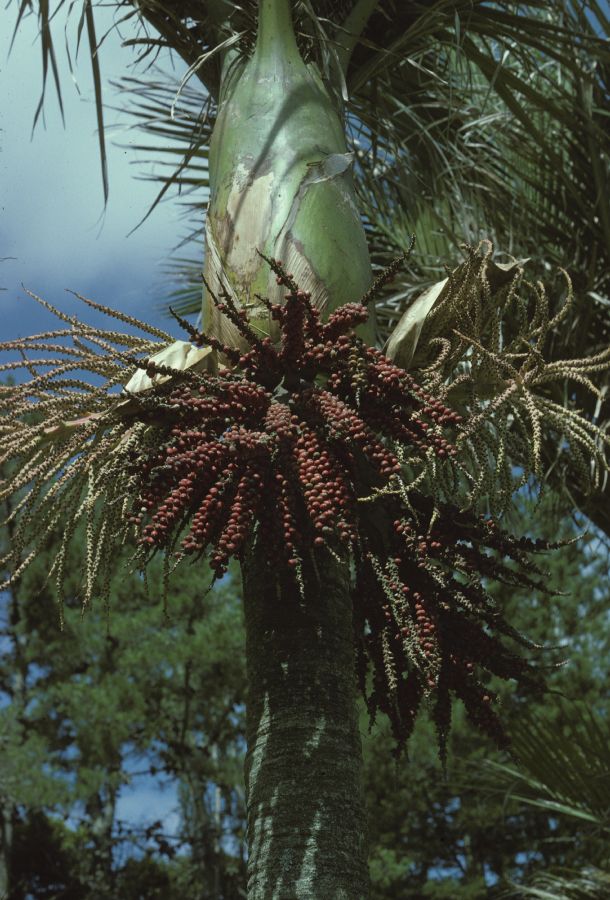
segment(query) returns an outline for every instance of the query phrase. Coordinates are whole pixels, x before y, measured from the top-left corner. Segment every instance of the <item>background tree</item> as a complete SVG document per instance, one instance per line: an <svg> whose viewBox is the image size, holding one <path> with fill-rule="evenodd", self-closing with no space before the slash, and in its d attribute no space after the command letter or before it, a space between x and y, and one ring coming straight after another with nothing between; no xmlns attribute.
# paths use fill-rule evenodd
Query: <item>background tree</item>
<svg viewBox="0 0 610 900"><path fill-rule="evenodd" d="M205 597L206 571L186 570L175 580L171 609L164 615L153 570L150 593L140 577L130 575L112 593L112 612L99 606L82 619L77 559L83 552L83 540L75 541L70 566L75 575L68 581L63 630L59 631L58 607L47 578L57 547L51 539L21 583L6 594L4 639L13 650L4 654L0 668L3 729L2 797L4 822L2 898L13 900L28 896L73 898L154 896L166 884L165 896L237 898L245 864L238 851L243 839L242 785L244 680L242 612L231 578ZM124 822L117 814L118 797L138 776L147 775L158 788L165 781L178 786L181 828L170 834L154 809L142 811L141 821ZM179 850L185 855L178 864L173 864ZM195 822L190 808L198 808ZM127 558L116 562L127 567Z"/></svg>
<svg viewBox="0 0 610 900"><path fill-rule="evenodd" d="M138 702L138 714L130 723L128 753L121 754L120 790L139 772L152 768L155 777L176 778L180 786L181 825L175 838L166 834L153 804L140 822L113 820L111 885L121 897L240 897L245 888L245 866L237 847L245 845L245 818L239 801L243 744L221 745L217 760L175 738L185 705L183 676L197 647L194 673L203 686L189 693L190 714L200 733L195 747L209 746L204 729L214 725L213 709L218 695L218 714L222 719L227 672L242 660L240 599L224 586L202 603L201 639L194 643L186 637L198 580L196 571L183 578L164 623L158 595L147 599L138 580L123 585L111 598L109 622L101 609L81 622L78 599L70 600L65 633L58 633L55 603L44 585L48 554L44 554L19 591L23 618L20 630L31 667L44 673L29 690L35 713L22 720L18 735L6 725L15 719L19 701L4 690L3 784L12 800L13 846L5 865L12 870L11 900L28 894L84 900L101 894L91 871L94 818L82 805L92 782L90 753L75 755L74 748L89 746L94 711L101 693L106 714L101 725L126 717L125 697ZM555 810L507 802L507 793L523 776L501 769L501 784L483 764L490 759L506 766L506 754L493 752L460 715L454 723L447 778L443 778L429 722L420 721L410 742L409 760L394 760L390 730L380 722L370 733L364 707L359 725L364 736L364 784L369 832L372 896L378 900L428 896L461 898L503 895L508 885L554 869L573 869L595 861L583 819L556 818ZM547 558L554 583L565 593L549 605L508 593L502 601L515 606L513 622L539 639L561 644L570 662L557 673L553 687L566 697L577 697L598 715L605 715L603 660L607 657L607 557L594 539L574 543ZM519 741L534 728L568 726L559 697L549 696L542 703L530 701L526 728L518 729ZM550 496L537 513L525 507L524 528L535 519L539 533L555 531L556 512ZM115 667L111 686L97 671L98 646L103 650L108 625L112 634ZM93 780L104 789L118 780L103 756L94 768ZM219 792L224 852L214 859L216 809ZM4 686L16 667L9 652L3 657ZM505 691L505 714L525 715ZM65 783L68 771L80 773L73 789ZM562 783L571 767L564 764ZM543 759L537 744L533 756ZM554 732L550 746L559 745Z"/></svg>

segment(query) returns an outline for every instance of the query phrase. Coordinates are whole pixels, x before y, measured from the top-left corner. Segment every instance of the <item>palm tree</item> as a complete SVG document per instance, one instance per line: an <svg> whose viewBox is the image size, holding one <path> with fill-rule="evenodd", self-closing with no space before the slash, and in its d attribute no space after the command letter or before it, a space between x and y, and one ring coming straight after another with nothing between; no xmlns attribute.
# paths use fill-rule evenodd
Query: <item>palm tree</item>
<svg viewBox="0 0 610 900"><path fill-rule="evenodd" d="M377 305L377 336L386 341L406 304L435 280L462 241L491 237L499 248L519 258L540 259L542 247L546 264L568 268L575 286L576 298L568 327L554 337L549 352L554 359L599 352L609 343L607 301L609 287L610 223L607 206L610 172L606 119L608 112L608 16L595 4L542 3L531 6L437 3L416 7L390 2L294 3L299 48L306 59L317 61L337 110L343 109L347 144L355 159L353 173L373 270L387 264L416 234L418 252ZM131 93L139 126L165 138L173 161L177 146L183 148L183 163L162 181L161 196L174 184L187 192L198 186L189 221L200 244L204 207L200 190L218 177L208 166L208 153L220 89L220 59L225 52L240 60L252 47L256 2L239 4L221 3L195 28L186 29L184 15L163 9L163 4L145 4L144 14L187 62L205 89L186 89L182 95L184 120L167 119L173 89L163 77L125 79L124 88ZM589 490L570 459L557 461L552 441L543 449L549 481L571 506L579 506L605 533L610 533L607 494ZM199 253L194 259L176 259L171 275L183 284L174 298L182 312L199 310ZM608 384L604 381L601 401L575 385L574 403L599 423L609 422ZM205 231L208 240L216 225L211 214ZM557 307L562 301L558 291L550 300Z"/></svg>
<svg viewBox="0 0 610 900"><path fill-rule="evenodd" d="M538 873L523 885L514 884L501 895L507 898L538 898L542 900L585 900L607 896L610 879L608 840L610 829L607 800L610 774L610 759L608 753L608 721L593 708L579 702L555 700L549 708L550 715L541 720L525 712L513 729L514 749L519 762L519 767L489 761L480 775L481 790L501 793L511 805L529 805L547 813L550 817L571 821L578 830L573 845L566 853L566 863L560 868Z"/></svg>
<svg viewBox="0 0 610 900"><path fill-rule="evenodd" d="M240 347L241 334L211 300L218 293L247 308L255 334L277 338L276 324L258 295L280 300L284 288L269 269L268 258L280 258L324 315L369 290L373 271L403 248L412 228L422 235L426 256L416 272L420 288L462 234L476 239L483 225L515 254L528 255L535 235L551 258L569 259L578 274L586 276L580 290L590 325L601 320L610 234L604 191L607 180L607 146L602 117L608 53L599 33L609 25L596 5L586 14L566 3L534 3L516 11L513 4L439 2L413 7L390 0L269 0L176 5L148 1L116 3L161 36L141 38L146 44L165 43L182 56L211 98L202 140L182 132L191 141L177 179L189 177L188 164L204 165L210 193L205 229L204 333L228 347ZM300 592L293 577L272 572L260 549L260 534L243 563L249 697L247 723L248 759L249 897L367 897L365 837L360 786L360 745L355 706L352 605L349 563L315 553L302 563ZM410 282L386 291L378 305L377 333L386 338L400 317L402 303L417 296ZM30 6L39 14L45 71L55 68L49 4L24 1L18 17ZM102 106L93 6L84 0L82 10L91 46L100 125ZM440 334L417 321L422 371ZM558 385L540 381L539 392L547 404L557 404ZM455 294L441 316L446 333L457 319ZM472 260L456 277L466 285L482 271ZM582 453L577 455L577 490L587 491ZM531 454L518 439L511 444L514 463ZM534 447L535 470L541 474L546 446ZM587 389L587 376L577 372L576 386ZM577 228L571 228L571 209L579 207ZM489 367L480 362L480 373L489 379Z"/></svg>

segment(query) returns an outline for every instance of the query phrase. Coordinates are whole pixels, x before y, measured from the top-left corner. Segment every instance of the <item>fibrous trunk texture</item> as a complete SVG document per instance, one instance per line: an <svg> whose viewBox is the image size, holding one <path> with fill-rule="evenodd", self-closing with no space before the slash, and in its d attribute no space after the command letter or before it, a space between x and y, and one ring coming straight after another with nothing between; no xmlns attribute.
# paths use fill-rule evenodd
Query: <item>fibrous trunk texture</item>
<svg viewBox="0 0 610 900"><path fill-rule="evenodd" d="M348 568L325 553L314 565L310 560L303 563L304 597L291 575L277 575L255 548L243 565L248 687L246 778L249 852L248 900L364 900L369 896L361 783L361 747L356 708L352 619Z"/></svg>

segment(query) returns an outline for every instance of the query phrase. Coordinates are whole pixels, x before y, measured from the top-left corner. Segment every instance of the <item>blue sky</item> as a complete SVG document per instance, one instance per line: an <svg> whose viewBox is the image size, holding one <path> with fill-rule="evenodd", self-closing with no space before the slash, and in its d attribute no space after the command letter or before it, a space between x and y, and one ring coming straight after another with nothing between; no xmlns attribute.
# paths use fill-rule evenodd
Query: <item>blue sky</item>
<svg viewBox="0 0 610 900"><path fill-rule="evenodd" d="M163 279L160 269L183 234L177 202L164 202L134 234L126 236L147 211L158 189L153 184L135 178L144 173L143 156L129 147L142 140L139 133L128 128L129 119L111 110L107 110L110 197L104 212L91 74L85 38L75 67L80 96L71 78L64 49L64 20L60 15L54 22L54 36L62 79L66 124L63 128L51 78L48 83L45 110L46 129L40 121L31 140L32 124L41 88L41 63L34 17L24 24L7 59L17 3L0 11L0 257L15 257L0 263L0 335L5 339L38 330L50 320L22 293L21 284L53 303L71 311L78 305L64 290L68 287L96 300L167 327L157 307L162 299ZM121 47L121 37L112 31L99 49L106 105L118 105L121 101L109 82L132 72L134 55L130 49ZM112 10L97 9L98 35L112 24ZM74 40L77 15L67 31ZM123 37L133 36L130 27L122 26ZM178 74L186 67L176 64Z"/></svg>
<svg viewBox="0 0 610 900"><path fill-rule="evenodd" d="M48 84L44 126L40 121L31 140L33 118L41 90L41 64L35 19L24 22L9 58L8 50L18 4L0 8L0 232L0 257L11 257L0 264L0 340L43 330L56 321L24 294L21 284L68 312L84 310L64 289L71 288L97 301L160 325L179 336L179 328L164 318L158 308L164 294L161 267L184 232L177 203L164 202L134 234L126 236L147 211L158 190L154 184L134 178L143 172L141 156L129 148L142 137L127 127L128 120L109 109L106 120L112 127L108 134L109 202L104 209L88 48L84 42L75 68L80 96L70 74L64 49L64 19L59 15L53 25L62 82L66 124L64 129L52 83ZM141 776L123 790L116 816L135 825L162 818L167 834L178 828L175 787ZM131 72L132 51L121 47L121 37L113 31L104 42L99 53L107 105L119 105L119 98L108 82ZM98 36L112 24L111 9L97 9ZM67 32L74 39L77 16ZM174 70L180 76L185 68L177 61ZM129 28L122 28L124 38L133 36ZM83 314L91 322L90 311Z"/></svg>

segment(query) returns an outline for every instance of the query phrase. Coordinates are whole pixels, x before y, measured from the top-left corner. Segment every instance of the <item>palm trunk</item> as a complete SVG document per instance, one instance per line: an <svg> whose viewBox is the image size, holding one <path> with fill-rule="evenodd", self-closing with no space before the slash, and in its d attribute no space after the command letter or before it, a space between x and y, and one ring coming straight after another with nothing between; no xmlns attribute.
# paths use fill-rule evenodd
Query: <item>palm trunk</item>
<svg viewBox="0 0 610 900"><path fill-rule="evenodd" d="M246 623L248 683L246 788L248 816L248 900L362 900L368 896L361 776L361 751L355 704L355 670L348 566L325 555L303 566L303 598L292 575L267 571L263 554L252 551L242 566ZM260 0L257 42L253 56L244 64L230 50L223 63L219 112L210 147L210 202L207 217L205 275L215 294L221 287L248 308L252 325L275 339L274 324L256 297L258 293L279 301L283 292L257 250L281 260L325 315L341 304L359 299L371 284L371 271L364 231L356 204L342 122L336 105L315 68L302 62L294 34L290 0ZM204 330L231 345L240 345L240 334L215 308L207 292L204 296Z"/></svg>
<svg viewBox="0 0 610 900"><path fill-rule="evenodd" d="M361 774L361 747L355 701L354 651L348 568L327 556L316 566L304 566L304 597L291 576L277 578L264 564L255 548L243 569L248 687L246 780L249 858L248 863L248 899L255 900L290 898L296 900L364 900L368 895Z"/></svg>

